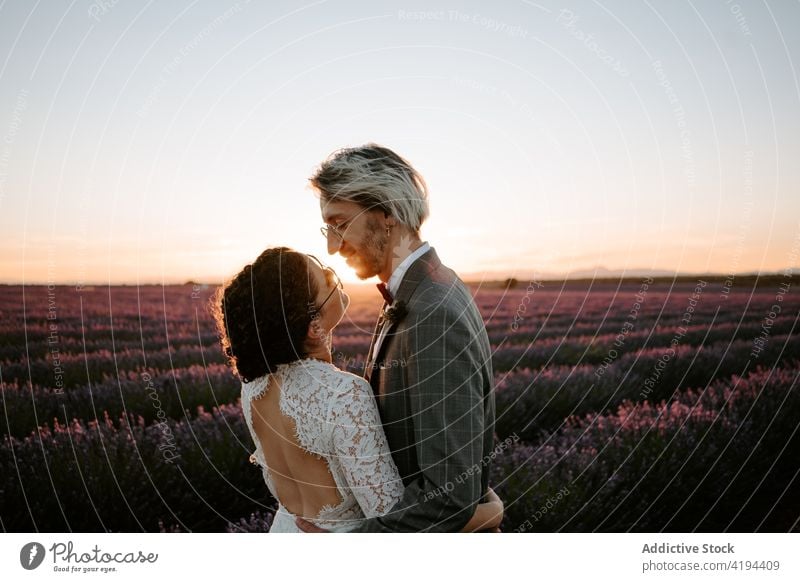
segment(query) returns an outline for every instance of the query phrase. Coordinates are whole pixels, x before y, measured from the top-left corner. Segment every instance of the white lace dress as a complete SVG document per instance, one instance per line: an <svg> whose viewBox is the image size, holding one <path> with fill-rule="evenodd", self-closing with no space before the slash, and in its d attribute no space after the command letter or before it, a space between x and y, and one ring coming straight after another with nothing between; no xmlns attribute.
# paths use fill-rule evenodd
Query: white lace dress
<svg viewBox="0 0 800 582"><path fill-rule="evenodd" d="M341 370L329 363L312 359L305 359L277 367L275 374L280 380L280 412L295 421L297 444L306 451L325 460L343 501L337 505L326 505L310 522L331 531L347 531L354 528L362 519L386 514L402 496L403 484L390 452L379 416L371 387L364 378ZM260 397L268 387L269 374L242 385L242 411L256 447L250 461L261 465L266 485L279 504L270 532L298 532L294 516L281 504L271 479L260 442L255 433L252 420L252 400Z"/></svg>

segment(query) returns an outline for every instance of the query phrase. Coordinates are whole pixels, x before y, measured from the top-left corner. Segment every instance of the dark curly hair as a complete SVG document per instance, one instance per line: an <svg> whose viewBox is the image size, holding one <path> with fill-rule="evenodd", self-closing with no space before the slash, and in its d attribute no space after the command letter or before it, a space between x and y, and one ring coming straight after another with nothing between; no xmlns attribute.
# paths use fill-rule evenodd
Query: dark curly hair
<svg viewBox="0 0 800 582"><path fill-rule="evenodd" d="M286 247L267 248L251 265L245 266L234 278L216 292L212 300L212 310L223 351L235 373L246 383L266 374L274 372L279 365L299 360L306 356L304 345L308 327L315 315L314 302L318 292L316 281L310 274L308 261L305 255Z"/></svg>

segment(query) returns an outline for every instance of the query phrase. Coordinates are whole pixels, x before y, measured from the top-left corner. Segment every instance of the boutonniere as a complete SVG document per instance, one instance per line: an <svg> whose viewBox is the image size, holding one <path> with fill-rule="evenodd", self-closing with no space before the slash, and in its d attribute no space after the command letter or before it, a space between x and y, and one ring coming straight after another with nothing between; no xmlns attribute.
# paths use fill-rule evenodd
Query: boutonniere
<svg viewBox="0 0 800 582"><path fill-rule="evenodd" d="M397 301L383 311L383 319L393 324L399 322L407 313L406 305L404 301Z"/></svg>

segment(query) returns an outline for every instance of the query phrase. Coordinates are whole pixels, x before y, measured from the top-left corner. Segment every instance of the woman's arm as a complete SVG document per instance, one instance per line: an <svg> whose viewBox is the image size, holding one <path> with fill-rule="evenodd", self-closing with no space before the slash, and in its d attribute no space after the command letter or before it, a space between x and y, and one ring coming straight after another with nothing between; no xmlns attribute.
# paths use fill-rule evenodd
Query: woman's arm
<svg viewBox="0 0 800 582"><path fill-rule="evenodd" d="M404 487L387 442L371 387L363 378L357 377L352 379L347 378L348 385L333 402L329 421L333 425L332 434L333 447L348 486L359 504L366 519L384 515L402 498Z"/></svg>
<svg viewBox="0 0 800 582"><path fill-rule="evenodd" d="M490 486L487 491L487 502L479 503L471 519L461 531L464 532L474 532L482 530L488 530L492 532L500 532L499 527L502 521L504 512L504 507L502 501Z"/></svg>

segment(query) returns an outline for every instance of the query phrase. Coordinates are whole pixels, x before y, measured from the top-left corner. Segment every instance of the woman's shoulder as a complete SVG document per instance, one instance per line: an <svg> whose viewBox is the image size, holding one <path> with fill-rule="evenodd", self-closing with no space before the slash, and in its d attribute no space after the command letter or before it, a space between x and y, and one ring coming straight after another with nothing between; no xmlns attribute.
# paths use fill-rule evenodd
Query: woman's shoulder
<svg viewBox="0 0 800 582"><path fill-rule="evenodd" d="M269 382L269 375L264 375L247 382L241 382L241 395L243 400L257 400L266 392Z"/></svg>
<svg viewBox="0 0 800 582"><path fill-rule="evenodd" d="M336 393L348 392L354 389L359 390L371 387L363 377L344 370L330 362L313 358L305 358L280 367L282 373L301 379L313 379L318 388L327 388Z"/></svg>
<svg viewBox="0 0 800 582"><path fill-rule="evenodd" d="M341 369L332 363L320 360L306 360L302 365L305 372L314 376L313 388L307 396L321 403L328 413L321 414L319 418L328 418L337 417L343 415L355 415L360 416L366 408L375 408L374 394L370 385L363 377Z"/></svg>
<svg viewBox="0 0 800 582"><path fill-rule="evenodd" d="M331 387L340 393L345 393L354 391L361 392L372 389L364 377L339 368L333 364L328 363L331 376L336 381L331 383Z"/></svg>

